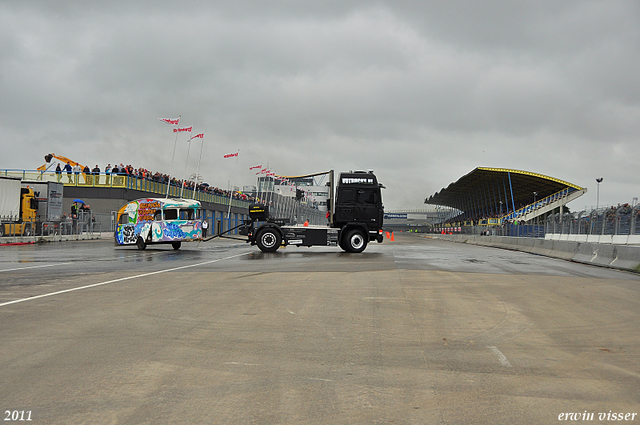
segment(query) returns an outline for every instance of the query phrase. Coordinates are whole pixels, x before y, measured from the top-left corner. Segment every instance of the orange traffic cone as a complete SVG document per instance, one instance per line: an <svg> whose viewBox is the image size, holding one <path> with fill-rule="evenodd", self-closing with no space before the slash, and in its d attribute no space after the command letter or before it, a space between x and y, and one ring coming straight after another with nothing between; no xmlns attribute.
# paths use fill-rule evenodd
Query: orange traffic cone
<svg viewBox="0 0 640 425"><path fill-rule="evenodd" d="M394 234L392 231L391 236L391 241L394 241Z"/></svg>
<svg viewBox="0 0 640 425"><path fill-rule="evenodd" d="M390 238L390 234L387 230L386 232L386 238L389 239Z"/></svg>

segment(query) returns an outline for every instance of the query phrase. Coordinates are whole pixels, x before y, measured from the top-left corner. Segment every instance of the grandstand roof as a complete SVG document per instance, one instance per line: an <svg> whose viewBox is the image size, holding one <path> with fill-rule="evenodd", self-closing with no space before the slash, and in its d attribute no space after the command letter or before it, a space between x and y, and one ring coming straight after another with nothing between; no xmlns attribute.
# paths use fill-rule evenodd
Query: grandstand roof
<svg viewBox="0 0 640 425"><path fill-rule="evenodd" d="M571 188L579 190L583 189L577 185L555 178L532 172L511 169L478 167L455 182L426 199L424 204L429 204L447 206L461 210L468 210L467 205L481 208L490 204L494 205L500 202L509 202L509 208L512 201L517 205L521 204L525 205L533 202L533 192L537 192L536 199L540 200L564 189Z"/></svg>

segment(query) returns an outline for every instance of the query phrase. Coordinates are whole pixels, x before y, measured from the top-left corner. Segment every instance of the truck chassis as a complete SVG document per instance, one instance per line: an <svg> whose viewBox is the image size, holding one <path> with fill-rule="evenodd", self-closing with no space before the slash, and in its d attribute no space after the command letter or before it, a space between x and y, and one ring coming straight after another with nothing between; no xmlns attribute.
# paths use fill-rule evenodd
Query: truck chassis
<svg viewBox="0 0 640 425"><path fill-rule="evenodd" d="M286 246L290 245L311 247L312 246L338 246L347 252L354 253L359 253L365 250L369 241L383 242L382 229L376 232L367 232L362 226L355 224L347 225L340 229L328 227L312 226L294 226L280 225L274 221L268 222L257 227L250 221L238 231L247 236L250 245L257 245L260 250L268 253L277 251L280 246Z"/></svg>

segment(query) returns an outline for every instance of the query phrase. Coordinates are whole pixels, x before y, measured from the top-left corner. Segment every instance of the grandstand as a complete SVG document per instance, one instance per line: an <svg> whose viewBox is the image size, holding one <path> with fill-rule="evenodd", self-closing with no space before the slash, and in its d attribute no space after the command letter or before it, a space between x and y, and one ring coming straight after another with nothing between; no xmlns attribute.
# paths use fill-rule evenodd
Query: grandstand
<svg viewBox="0 0 640 425"><path fill-rule="evenodd" d="M479 167L425 200L425 204L447 207L456 212L454 217L447 217L438 224L459 228L480 225L489 226L510 225L531 221L537 217L562 207L586 193L587 189L559 179L532 172L512 169Z"/></svg>

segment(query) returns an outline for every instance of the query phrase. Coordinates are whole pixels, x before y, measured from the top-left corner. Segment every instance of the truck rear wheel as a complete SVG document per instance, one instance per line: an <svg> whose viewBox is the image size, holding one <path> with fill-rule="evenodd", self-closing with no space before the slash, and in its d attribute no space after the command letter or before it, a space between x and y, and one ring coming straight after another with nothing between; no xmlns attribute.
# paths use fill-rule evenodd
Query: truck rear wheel
<svg viewBox="0 0 640 425"><path fill-rule="evenodd" d="M367 244L367 240L363 232L357 229L354 229L347 232L344 239L342 244L347 252L354 253L359 253L365 250Z"/></svg>
<svg viewBox="0 0 640 425"><path fill-rule="evenodd" d="M30 224L26 224L24 228L23 235L26 236L31 236L32 234L32 228Z"/></svg>
<svg viewBox="0 0 640 425"><path fill-rule="evenodd" d="M259 249L264 252L269 253L276 252L280 245L281 245L282 239L278 231L269 227L264 229L260 230L256 236L256 243Z"/></svg>

